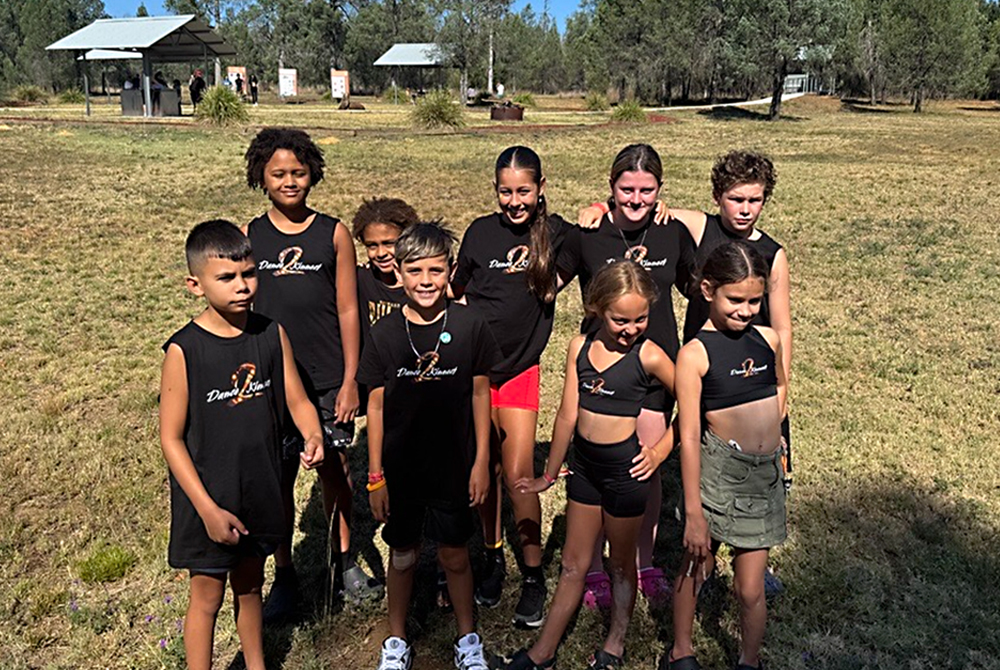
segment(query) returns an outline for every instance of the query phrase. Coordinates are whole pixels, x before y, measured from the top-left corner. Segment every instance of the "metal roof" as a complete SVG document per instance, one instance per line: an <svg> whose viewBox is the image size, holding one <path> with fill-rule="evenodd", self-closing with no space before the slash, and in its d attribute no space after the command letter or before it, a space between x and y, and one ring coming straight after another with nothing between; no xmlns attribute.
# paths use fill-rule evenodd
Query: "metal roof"
<svg viewBox="0 0 1000 670"><path fill-rule="evenodd" d="M436 67L444 65L448 57L438 44L430 43L399 43L394 45L374 62L374 66L401 66Z"/></svg>
<svg viewBox="0 0 1000 670"><path fill-rule="evenodd" d="M160 62L180 62L201 59L204 55L217 56L229 56L237 54L213 29L194 15L109 19L98 20L48 46L46 50L80 50L101 49L124 50L148 53L152 60Z"/></svg>
<svg viewBox="0 0 1000 670"><path fill-rule="evenodd" d="M80 61L130 60L142 58L141 53L132 51L111 50L101 49L91 49L76 59Z"/></svg>

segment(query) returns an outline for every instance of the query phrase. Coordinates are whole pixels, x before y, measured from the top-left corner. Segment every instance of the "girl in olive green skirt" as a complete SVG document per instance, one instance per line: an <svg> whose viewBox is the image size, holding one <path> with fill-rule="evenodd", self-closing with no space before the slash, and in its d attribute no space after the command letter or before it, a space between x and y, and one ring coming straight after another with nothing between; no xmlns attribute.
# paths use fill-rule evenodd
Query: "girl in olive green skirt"
<svg viewBox="0 0 1000 670"><path fill-rule="evenodd" d="M768 270L765 260L752 246L741 240L721 245L709 255L701 271L700 289L709 305L709 319L691 342L682 348L677 359L676 384L680 426L685 553L675 585L673 606L675 639L668 658L670 670L699 670L691 637L699 587L713 570L716 550L723 541L733 548L734 587L740 606L742 644L736 670L763 668L759 655L766 625L764 578L769 548L779 544L786 538L785 507L781 450L781 425L786 399L786 380L779 337L772 328L751 325L764 299Z"/></svg>

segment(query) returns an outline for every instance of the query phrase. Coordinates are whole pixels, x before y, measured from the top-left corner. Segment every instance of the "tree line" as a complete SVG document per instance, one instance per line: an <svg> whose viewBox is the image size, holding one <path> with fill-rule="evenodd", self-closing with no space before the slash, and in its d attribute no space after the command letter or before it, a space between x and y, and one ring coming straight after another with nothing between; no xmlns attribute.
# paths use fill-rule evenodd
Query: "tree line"
<svg viewBox="0 0 1000 670"><path fill-rule="evenodd" d="M1000 98L1000 8L996 0L584 0L561 34L551 14L528 7L513 12L510 0L165 0L169 12L197 14L214 26L240 53L232 64L244 65L265 83L276 81L279 66L296 68L301 85L327 87L330 67L349 70L355 92L382 92L394 78L401 87L441 84L450 76L463 93L468 85L484 91L501 81L510 92L595 91L654 105L772 96L771 116L780 115L780 94L790 73L809 73L824 91L876 103L903 97L919 112L926 98L949 96ZM80 86L80 68L71 54L44 52L44 46L105 15L102 0L5 0L0 3L0 91L28 83L57 91ZM453 69L436 74L374 67L372 62L397 42L436 42L446 49Z"/></svg>

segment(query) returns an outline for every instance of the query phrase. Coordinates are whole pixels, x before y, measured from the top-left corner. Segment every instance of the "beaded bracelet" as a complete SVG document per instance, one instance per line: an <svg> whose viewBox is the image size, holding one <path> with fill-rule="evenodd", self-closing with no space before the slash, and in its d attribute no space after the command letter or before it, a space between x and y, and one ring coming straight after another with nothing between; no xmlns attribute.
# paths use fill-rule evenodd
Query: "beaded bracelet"
<svg viewBox="0 0 1000 670"><path fill-rule="evenodd" d="M368 475L368 483L373 484L384 480L384 472L377 472L373 473L369 472Z"/></svg>

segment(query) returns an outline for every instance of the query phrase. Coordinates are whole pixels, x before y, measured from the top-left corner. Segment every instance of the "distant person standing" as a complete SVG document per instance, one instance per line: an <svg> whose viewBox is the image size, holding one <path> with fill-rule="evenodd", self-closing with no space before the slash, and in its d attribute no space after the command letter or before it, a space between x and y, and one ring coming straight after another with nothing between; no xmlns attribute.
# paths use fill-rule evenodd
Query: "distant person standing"
<svg viewBox="0 0 1000 670"><path fill-rule="evenodd" d="M204 91L207 86L203 76L203 71L200 69L196 69L189 82L189 92L191 97L192 105L196 108L201 101Z"/></svg>
<svg viewBox="0 0 1000 670"><path fill-rule="evenodd" d="M502 99L505 94L505 88L503 84L498 82L496 86L496 95L498 99Z"/></svg>
<svg viewBox="0 0 1000 670"><path fill-rule="evenodd" d="M251 96L252 104L257 107L258 102L259 86L258 79L255 74L251 74L249 80L249 91Z"/></svg>
<svg viewBox="0 0 1000 670"><path fill-rule="evenodd" d="M240 74L236 73L234 82L235 88L237 95L242 95L243 91L244 81Z"/></svg>

